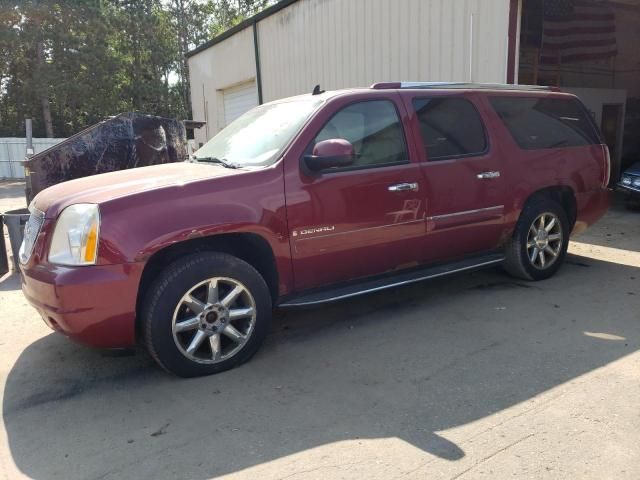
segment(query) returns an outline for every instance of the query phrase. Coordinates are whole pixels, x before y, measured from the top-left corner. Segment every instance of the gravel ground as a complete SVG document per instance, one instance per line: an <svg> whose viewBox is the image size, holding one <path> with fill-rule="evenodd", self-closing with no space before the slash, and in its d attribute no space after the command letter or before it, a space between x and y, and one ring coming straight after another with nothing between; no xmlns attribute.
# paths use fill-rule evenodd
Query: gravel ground
<svg viewBox="0 0 640 480"><path fill-rule="evenodd" d="M231 479L501 479L505 478L640 479L640 214L616 207L594 228L571 243L569 261L555 278L538 284L516 281L494 269L388 291L314 310L278 313L265 346L250 363L230 372L202 379L182 380L163 374L142 351L134 356L118 356L80 346L49 330L21 295L17 274L0 279L1 330L0 337L0 378L2 421L0 428L0 476L7 478L61 479L172 478L206 479L222 476ZM0 210L22 206L22 184L1 184Z"/></svg>

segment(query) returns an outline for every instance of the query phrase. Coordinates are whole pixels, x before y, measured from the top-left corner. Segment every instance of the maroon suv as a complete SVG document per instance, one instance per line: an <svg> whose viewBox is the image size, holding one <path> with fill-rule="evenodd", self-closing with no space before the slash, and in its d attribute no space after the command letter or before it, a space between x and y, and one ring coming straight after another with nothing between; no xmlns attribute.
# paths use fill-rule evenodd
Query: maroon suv
<svg viewBox="0 0 640 480"><path fill-rule="evenodd" d="M540 280L553 276L564 260L570 235L596 222L608 208L609 155L589 114L575 96L545 88L491 85L385 83L366 88L319 93L281 100L255 108L228 126L201 148L192 162L154 166L88 177L54 186L35 197L20 256L24 294L50 327L90 345L101 347L131 347L139 337L162 367L181 376L205 375L226 370L250 359L266 336L273 308L316 305L408 283L497 264L519 279Z"/></svg>

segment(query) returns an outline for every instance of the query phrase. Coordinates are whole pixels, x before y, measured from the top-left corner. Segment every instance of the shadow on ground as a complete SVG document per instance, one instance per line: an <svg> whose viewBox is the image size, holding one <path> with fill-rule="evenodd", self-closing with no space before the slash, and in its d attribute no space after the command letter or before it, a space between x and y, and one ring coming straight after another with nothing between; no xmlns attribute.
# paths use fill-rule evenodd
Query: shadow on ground
<svg viewBox="0 0 640 480"><path fill-rule="evenodd" d="M640 269L573 256L555 279L535 284L515 282L498 271L486 271L385 292L321 309L277 314L272 333L261 351L248 365L223 374L202 379L182 380L164 374L143 354L130 357L113 357L73 344L56 333L36 341L23 352L9 374L4 393L3 414L12 456L19 469L34 479L111 478L208 478L236 471L332 442L350 439L397 437L431 454L454 462L465 456L464 448L435 433L489 416L638 350L640 334L637 315L640 299L637 280ZM584 332L609 333L606 340Z"/></svg>

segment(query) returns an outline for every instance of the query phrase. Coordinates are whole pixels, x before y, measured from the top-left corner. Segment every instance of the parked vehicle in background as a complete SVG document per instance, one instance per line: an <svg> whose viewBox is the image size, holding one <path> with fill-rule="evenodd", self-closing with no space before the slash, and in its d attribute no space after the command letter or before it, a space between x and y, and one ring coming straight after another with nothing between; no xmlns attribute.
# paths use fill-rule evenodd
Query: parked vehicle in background
<svg viewBox="0 0 640 480"><path fill-rule="evenodd" d="M195 163L169 164L99 175L64 183L45 190L34 199L21 255L24 294L49 326L83 342L100 347L129 347L139 338L162 367L180 376L206 375L226 370L249 360L265 338L273 308L312 306L394 286L493 265L502 265L511 275L528 280L543 280L555 274L565 258L569 237L597 221L608 209L609 155L589 114L575 96L542 87L414 83L384 83L365 88L304 95L259 106L238 119L199 149Z"/></svg>
<svg viewBox="0 0 640 480"><path fill-rule="evenodd" d="M623 173L621 178L617 185L618 189L625 194L625 200L629 208L640 209L640 162L633 165L624 172Z"/></svg>

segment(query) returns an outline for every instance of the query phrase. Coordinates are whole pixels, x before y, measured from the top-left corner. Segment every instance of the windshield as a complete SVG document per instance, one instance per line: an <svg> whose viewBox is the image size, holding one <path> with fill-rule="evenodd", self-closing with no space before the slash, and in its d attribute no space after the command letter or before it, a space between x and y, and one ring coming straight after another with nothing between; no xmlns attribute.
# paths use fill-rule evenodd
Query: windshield
<svg viewBox="0 0 640 480"><path fill-rule="evenodd" d="M199 149L195 154L196 160L213 160L239 167L261 167L273 164L277 159L279 153L285 147L323 100L315 98L305 97L256 107L235 120Z"/></svg>

